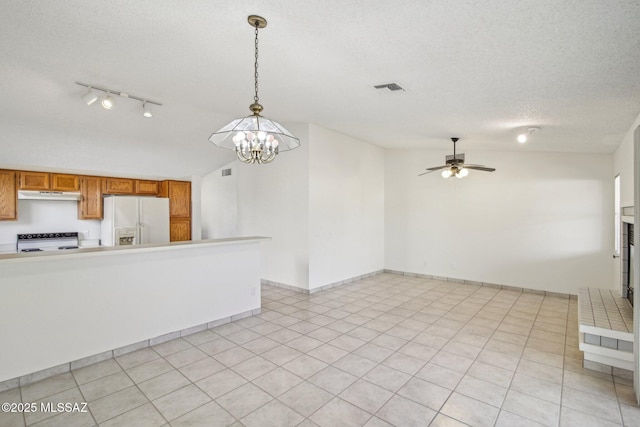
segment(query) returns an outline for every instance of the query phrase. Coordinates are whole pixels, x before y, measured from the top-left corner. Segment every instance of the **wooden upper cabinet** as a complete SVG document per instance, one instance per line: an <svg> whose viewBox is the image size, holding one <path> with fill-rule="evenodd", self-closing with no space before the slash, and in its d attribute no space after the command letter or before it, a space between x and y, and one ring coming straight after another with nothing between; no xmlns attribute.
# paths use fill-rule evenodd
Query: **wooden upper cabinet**
<svg viewBox="0 0 640 427"><path fill-rule="evenodd" d="M150 195L157 196L160 190L160 186L158 181L141 180L135 180L135 194L140 195Z"/></svg>
<svg viewBox="0 0 640 427"><path fill-rule="evenodd" d="M170 218L191 218L191 183L182 181L169 181L168 194L170 201Z"/></svg>
<svg viewBox="0 0 640 427"><path fill-rule="evenodd" d="M170 241L180 241L191 240L191 183L187 181L161 181L158 196L161 197L168 197L170 210Z"/></svg>
<svg viewBox="0 0 640 427"><path fill-rule="evenodd" d="M78 191L80 188L80 177L76 175L60 174L51 174L51 189L55 191Z"/></svg>
<svg viewBox="0 0 640 427"><path fill-rule="evenodd" d="M16 171L0 170L0 220L17 220L17 190Z"/></svg>
<svg viewBox="0 0 640 427"><path fill-rule="evenodd" d="M93 176L85 176L80 178L80 188L82 197L78 204L78 219L103 219L103 204L101 184L101 178Z"/></svg>
<svg viewBox="0 0 640 427"><path fill-rule="evenodd" d="M125 178L102 178L102 188L104 194L126 194L130 195L135 194L134 180Z"/></svg>
<svg viewBox="0 0 640 427"><path fill-rule="evenodd" d="M45 172L18 171L19 177L19 189L24 190L51 190L50 181L50 174Z"/></svg>

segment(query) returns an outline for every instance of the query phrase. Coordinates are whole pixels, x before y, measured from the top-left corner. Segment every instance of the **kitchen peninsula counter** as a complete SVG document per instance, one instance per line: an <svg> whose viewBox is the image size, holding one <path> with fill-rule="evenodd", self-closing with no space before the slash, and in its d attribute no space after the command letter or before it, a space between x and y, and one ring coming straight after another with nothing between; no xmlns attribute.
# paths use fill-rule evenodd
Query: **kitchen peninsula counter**
<svg viewBox="0 0 640 427"><path fill-rule="evenodd" d="M192 248L196 245L201 246L214 246L238 244L268 240L271 238L258 236L253 236L249 237L244 237L217 239L198 240L163 243L158 243L127 246L102 246L53 251L31 252L0 254L0 266L4 260L23 261L41 261L45 257L55 257L55 259L61 259L69 257L89 257L107 255L120 255L129 251L135 251L136 253L151 252L186 249Z"/></svg>
<svg viewBox="0 0 640 427"><path fill-rule="evenodd" d="M264 237L244 237L121 247L100 247L48 252L0 255L0 338L3 350L0 354L0 385L19 381L26 383L30 378L46 376L38 371L58 373L134 349L198 331L217 324L260 312L261 241L269 239Z"/></svg>

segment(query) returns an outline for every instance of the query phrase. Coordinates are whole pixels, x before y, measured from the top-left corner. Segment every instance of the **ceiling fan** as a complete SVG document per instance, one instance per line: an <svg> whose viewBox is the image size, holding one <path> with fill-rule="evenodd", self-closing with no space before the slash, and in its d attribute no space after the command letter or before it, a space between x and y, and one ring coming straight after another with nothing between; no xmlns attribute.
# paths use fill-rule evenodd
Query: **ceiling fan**
<svg viewBox="0 0 640 427"><path fill-rule="evenodd" d="M448 178L454 176L457 178L463 178L468 175L469 169L490 172L494 172L496 168L492 168L481 165L473 164L464 164L465 157L464 153L456 154L456 142L460 139L455 137L450 139L452 140L454 147L453 155L447 155L445 160L445 165L428 168L426 172L418 175L421 176L438 170L442 170L441 174L443 178Z"/></svg>

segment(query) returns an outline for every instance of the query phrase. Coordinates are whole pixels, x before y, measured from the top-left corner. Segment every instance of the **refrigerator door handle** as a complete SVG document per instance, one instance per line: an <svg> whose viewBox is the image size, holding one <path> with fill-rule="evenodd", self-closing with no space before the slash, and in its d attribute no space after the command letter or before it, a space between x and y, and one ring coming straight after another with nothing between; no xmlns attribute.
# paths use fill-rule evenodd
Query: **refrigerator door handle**
<svg viewBox="0 0 640 427"><path fill-rule="evenodd" d="M140 223L138 225L138 235L139 239L138 244L142 244L146 243L145 239L144 230L144 224Z"/></svg>

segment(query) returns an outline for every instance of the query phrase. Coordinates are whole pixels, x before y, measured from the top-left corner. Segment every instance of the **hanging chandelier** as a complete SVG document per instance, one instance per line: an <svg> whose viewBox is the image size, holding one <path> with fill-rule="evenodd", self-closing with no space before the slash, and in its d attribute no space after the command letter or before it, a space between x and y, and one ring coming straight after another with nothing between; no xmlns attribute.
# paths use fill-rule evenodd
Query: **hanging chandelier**
<svg viewBox="0 0 640 427"><path fill-rule="evenodd" d="M209 140L220 147L234 150L240 161L251 164L255 163L262 164L273 161L278 153L296 148L300 145L300 140L278 123L260 115L264 107L259 103L258 86L258 30L267 27L267 21L260 16L252 15L248 17L249 24L255 28L255 51L254 74L255 90L254 101L249 107L252 115L234 120L210 136Z"/></svg>

